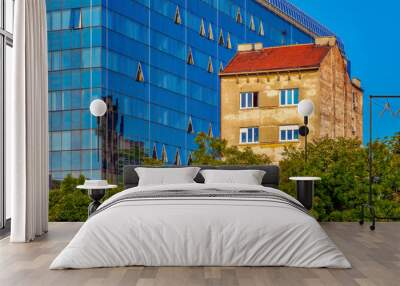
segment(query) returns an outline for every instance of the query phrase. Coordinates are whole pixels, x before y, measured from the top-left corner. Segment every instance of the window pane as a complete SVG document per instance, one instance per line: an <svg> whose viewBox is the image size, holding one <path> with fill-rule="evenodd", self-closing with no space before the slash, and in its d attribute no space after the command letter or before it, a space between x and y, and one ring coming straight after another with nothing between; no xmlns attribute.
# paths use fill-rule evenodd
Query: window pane
<svg viewBox="0 0 400 286"><path fill-rule="evenodd" d="M285 95L285 90L281 90L280 95L280 103L281 105L285 105L286 103L286 98L285 100L286 93Z"/></svg>
<svg viewBox="0 0 400 286"><path fill-rule="evenodd" d="M246 132L242 131L241 134L241 141L242 143L246 143L247 141L247 137Z"/></svg>
<svg viewBox="0 0 400 286"><path fill-rule="evenodd" d="M258 142L259 140L259 128L254 128L254 142Z"/></svg>
<svg viewBox="0 0 400 286"><path fill-rule="evenodd" d="M253 107L252 97L252 93L247 93L247 107Z"/></svg>
<svg viewBox="0 0 400 286"><path fill-rule="evenodd" d="M71 148L71 132L69 131L66 131L62 132L62 149L65 150L70 150Z"/></svg>
<svg viewBox="0 0 400 286"><path fill-rule="evenodd" d="M253 105L254 107L258 107L258 93L256 93L258 92L254 93L253 98Z"/></svg>
<svg viewBox="0 0 400 286"><path fill-rule="evenodd" d="M79 90L73 90L71 96L71 109L77 109L81 108L81 94Z"/></svg>
<svg viewBox="0 0 400 286"><path fill-rule="evenodd" d="M51 169L54 170L60 170L61 168L61 152L51 152Z"/></svg>
<svg viewBox="0 0 400 286"><path fill-rule="evenodd" d="M80 151L72 151L71 154L71 166L72 170L79 170L80 168Z"/></svg>
<svg viewBox="0 0 400 286"><path fill-rule="evenodd" d="M292 103L297 104L298 104L299 100L299 89L294 89L294 102Z"/></svg>
<svg viewBox="0 0 400 286"><path fill-rule="evenodd" d="M286 139L286 130L281 130L281 135L280 133L281 141L285 141Z"/></svg>
<svg viewBox="0 0 400 286"><path fill-rule="evenodd" d="M293 139L293 130L287 130L287 140L289 141Z"/></svg>
<svg viewBox="0 0 400 286"><path fill-rule="evenodd" d="M61 59L60 61L61 55L61 53L59 52L53 52L52 55L52 63L51 61L52 66L52 70L58 70L60 69Z"/></svg>
<svg viewBox="0 0 400 286"><path fill-rule="evenodd" d="M298 140L299 136L299 130L297 129L295 130L294 131L294 139L297 140Z"/></svg>
<svg viewBox="0 0 400 286"><path fill-rule="evenodd" d="M66 110L71 109L71 92L69 91L63 91L63 107L64 111L66 109L68 109Z"/></svg>
<svg viewBox="0 0 400 286"><path fill-rule="evenodd" d="M71 18L71 10L66 10L62 11L62 29L70 29L71 27L70 28Z"/></svg>
<svg viewBox="0 0 400 286"><path fill-rule="evenodd" d="M253 128L248 128L248 140L246 141L250 142L253 142Z"/></svg>
<svg viewBox="0 0 400 286"><path fill-rule="evenodd" d="M81 136L80 131L72 131L71 140L71 149L81 149Z"/></svg>
<svg viewBox="0 0 400 286"><path fill-rule="evenodd" d="M245 108L246 106L246 95L245 93L241 93L240 95L241 99L241 108Z"/></svg>
<svg viewBox="0 0 400 286"><path fill-rule="evenodd" d="M62 169L65 170L71 170L71 153L70 151L64 152L66 151L62 152Z"/></svg>
<svg viewBox="0 0 400 286"><path fill-rule="evenodd" d="M293 104L293 90L288 90L287 93L287 104Z"/></svg>
<svg viewBox="0 0 400 286"><path fill-rule="evenodd" d="M51 137L51 148L54 152L55 151L61 150L61 133L59 132L52 132Z"/></svg>
<svg viewBox="0 0 400 286"><path fill-rule="evenodd" d="M52 13L52 30L60 30L61 28L61 12L57 11L53 12Z"/></svg>
<svg viewBox="0 0 400 286"><path fill-rule="evenodd" d="M71 111L64 111L63 114L63 129L71 129L72 122L71 117Z"/></svg>

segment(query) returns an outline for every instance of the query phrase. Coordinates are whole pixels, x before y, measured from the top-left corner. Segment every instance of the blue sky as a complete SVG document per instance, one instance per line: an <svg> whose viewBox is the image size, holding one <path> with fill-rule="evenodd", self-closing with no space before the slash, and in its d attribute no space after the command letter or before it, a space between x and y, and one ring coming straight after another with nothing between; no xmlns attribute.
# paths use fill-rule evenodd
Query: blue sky
<svg viewBox="0 0 400 286"><path fill-rule="evenodd" d="M398 12L400 8L400 0L384 0L380 1L366 0L288 0L334 32L341 38L345 45L346 53L351 62L352 68L352 75L360 78L365 91L364 102L364 143L368 142L369 130L368 95L373 94L396 94L400 96L400 16ZM400 130L400 111L398 117L392 116L388 113L380 114L387 100L379 100L373 103L373 116L374 120L373 133L374 138L391 135ZM389 102L395 112L400 108L400 98Z"/></svg>

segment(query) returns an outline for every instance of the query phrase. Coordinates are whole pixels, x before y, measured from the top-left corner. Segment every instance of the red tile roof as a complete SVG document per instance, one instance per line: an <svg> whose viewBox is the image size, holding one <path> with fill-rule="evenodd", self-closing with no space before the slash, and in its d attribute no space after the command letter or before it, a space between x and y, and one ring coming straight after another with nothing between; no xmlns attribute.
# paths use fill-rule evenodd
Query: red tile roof
<svg viewBox="0 0 400 286"><path fill-rule="evenodd" d="M238 52L225 68L221 74L241 73L277 70L289 70L303 68L319 67L320 64L329 51L331 47L327 46L321 46L313 44L306 44L304 45L296 45L266 48L256 51L252 51Z"/></svg>

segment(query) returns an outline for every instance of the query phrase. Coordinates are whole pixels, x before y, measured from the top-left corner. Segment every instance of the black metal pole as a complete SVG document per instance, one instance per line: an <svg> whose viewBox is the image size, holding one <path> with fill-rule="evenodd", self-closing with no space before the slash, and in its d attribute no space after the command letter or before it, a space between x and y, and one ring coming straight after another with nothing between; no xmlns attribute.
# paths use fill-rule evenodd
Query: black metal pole
<svg viewBox="0 0 400 286"><path fill-rule="evenodd" d="M307 139L308 131L307 133L308 117L306 116L304 117L305 133L305 147L304 145L305 151L305 161L306 163L308 158L307 153Z"/></svg>

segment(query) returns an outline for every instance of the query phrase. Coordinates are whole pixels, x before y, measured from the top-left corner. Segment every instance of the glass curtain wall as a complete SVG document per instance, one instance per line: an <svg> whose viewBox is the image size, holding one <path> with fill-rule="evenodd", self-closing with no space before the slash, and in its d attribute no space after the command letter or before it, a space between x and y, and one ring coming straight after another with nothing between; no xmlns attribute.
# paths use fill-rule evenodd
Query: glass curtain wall
<svg viewBox="0 0 400 286"><path fill-rule="evenodd" d="M313 42L313 38L253 0L199 0L195 1L183 0L73 0L69 1L47 0L47 11L49 54L49 117L50 139L50 170L52 179L60 180L69 174L95 179L102 178L116 182L121 176L122 166L128 164L141 164L145 156L160 160L167 164L187 164L195 147L194 138L201 131L218 137L220 133L220 91L218 74L236 53L238 43L260 42L267 46ZM108 104L107 114L98 121L89 112L90 101L100 97Z"/></svg>
<svg viewBox="0 0 400 286"><path fill-rule="evenodd" d="M4 156L5 152L4 147L6 122L5 121L5 104L11 93L11 72L13 64L12 54L13 38L13 26L14 4L14 0L0 0L0 62L1 66L0 71L0 229L3 229L9 226L9 220L11 215L10 210L10 196L5 187L5 175L4 177L5 167Z"/></svg>

